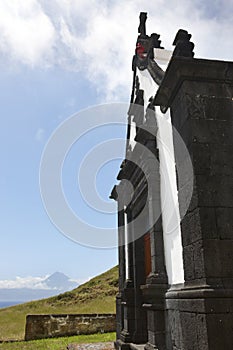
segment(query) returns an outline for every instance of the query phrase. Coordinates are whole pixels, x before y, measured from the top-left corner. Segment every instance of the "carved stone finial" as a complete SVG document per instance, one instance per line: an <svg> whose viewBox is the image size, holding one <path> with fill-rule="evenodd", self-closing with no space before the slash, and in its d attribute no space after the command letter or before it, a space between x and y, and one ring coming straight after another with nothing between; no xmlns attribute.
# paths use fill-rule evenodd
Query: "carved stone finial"
<svg viewBox="0 0 233 350"><path fill-rule="evenodd" d="M137 66L140 70L144 70L147 68L149 60L153 60L154 56L154 48L164 49L161 45L160 35L156 33L154 33L150 36L146 35L146 25L147 13L141 11L140 16L140 22L138 30L139 34L136 44L135 55L133 58L132 67L133 71L135 71Z"/></svg>
<svg viewBox="0 0 233 350"><path fill-rule="evenodd" d="M145 12L141 12L139 17L140 21L140 23L138 29L138 33L144 36L146 36L146 27L147 13Z"/></svg>
<svg viewBox="0 0 233 350"><path fill-rule="evenodd" d="M151 47L156 48L164 49L165 48L161 46L161 40L159 40L160 36L160 35L156 33L152 33L150 39L151 37Z"/></svg>
<svg viewBox="0 0 233 350"><path fill-rule="evenodd" d="M194 44L190 41L191 37L191 33L190 35L186 30L180 29L177 33L175 38L173 44L174 45L176 46L173 53L173 56L186 57L193 57L194 55L193 48L194 50Z"/></svg>

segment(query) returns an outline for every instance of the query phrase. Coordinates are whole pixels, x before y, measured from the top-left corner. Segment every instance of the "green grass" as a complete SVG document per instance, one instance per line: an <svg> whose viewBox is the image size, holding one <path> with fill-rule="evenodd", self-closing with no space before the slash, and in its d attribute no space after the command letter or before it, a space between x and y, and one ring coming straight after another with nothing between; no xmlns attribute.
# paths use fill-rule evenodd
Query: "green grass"
<svg viewBox="0 0 233 350"><path fill-rule="evenodd" d="M15 339L20 340L24 339L26 314L41 314L92 313L115 313L115 299L118 288L118 269L116 266L110 270L92 279L84 284L73 290L54 297L49 298L18 305L3 309L0 309L0 340L4 340Z"/></svg>
<svg viewBox="0 0 233 350"><path fill-rule="evenodd" d="M84 335L69 337L64 337L52 339L47 339L31 341L25 342L25 341L9 343L4 343L0 344L0 349L7 350L61 350L66 349L68 344L75 343L79 344L84 343L106 342L110 341L112 342L116 339L115 333L107 333L105 334Z"/></svg>

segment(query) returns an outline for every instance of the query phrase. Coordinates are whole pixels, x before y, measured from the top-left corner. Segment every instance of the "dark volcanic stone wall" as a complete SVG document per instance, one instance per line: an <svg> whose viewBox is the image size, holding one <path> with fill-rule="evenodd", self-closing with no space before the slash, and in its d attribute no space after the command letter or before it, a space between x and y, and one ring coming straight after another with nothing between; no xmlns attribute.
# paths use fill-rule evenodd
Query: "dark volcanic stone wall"
<svg viewBox="0 0 233 350"><path fill-rule="evenodd" d="M31 340L47 338L55 337L98 333L115 332L116 328L116 318L115 314L65 314L61 315L27 315L26 322L25 340Z"/></svg>
<svg viewBox="0 0 233 350"><path fill-rule="evenodd" d="M193 166L194 187L191 202L181 224L185 280L184 286L173 286L166 294L167 318L166 323L170 336L167 340L167 349L178 350L194 350L198 349L207 350L231 350L233 346L233 179L233 63L216 61L189 59L174 59L168 68L157 98L158 104L171 106L172 123L182 138L189 152ZM174 138L174 144L176 163L183 173L182 181L178 181L179 197L179 203L181 212L187 201L187 191L190 185L192 174L187 171L179 143Z"/></svg>

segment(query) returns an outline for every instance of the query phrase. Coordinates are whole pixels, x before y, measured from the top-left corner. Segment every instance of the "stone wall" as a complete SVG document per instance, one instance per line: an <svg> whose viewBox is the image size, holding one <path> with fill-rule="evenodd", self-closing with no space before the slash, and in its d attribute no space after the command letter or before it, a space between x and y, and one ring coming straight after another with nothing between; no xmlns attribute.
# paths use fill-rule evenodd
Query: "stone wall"
<svg viewBox="0 0 233 350"><path fill-rule="evenodd" d="M70 336L75 335L100 333L111 332L115 332L116 328L116 318L115 314L57 314L55 315L27 315L26 319L25 340L31 340L47 338L65 336Z"/></svg>
<svg viewBox="0 0 233 350"><path fill-rule="evenodd" d="M219 61L174 57L170 63L157 95L157 101L159 105L171 107L171 113L173 126L182 138L192 160L193 174L187 168L187 159L184 155L178 139L174 137L174 145L177 169L182 173L182 177L178 178L180 212L184 214L184 209L188 204L188 193L194 177L194 186L191 201L183 219L181 225L185 282L183 286L172 286L165 295L166 311L167 340L166 349L179 350L192 350L196 349L209 350L232 350L233 338L233 222L233 157L233 62Z"/></svg>

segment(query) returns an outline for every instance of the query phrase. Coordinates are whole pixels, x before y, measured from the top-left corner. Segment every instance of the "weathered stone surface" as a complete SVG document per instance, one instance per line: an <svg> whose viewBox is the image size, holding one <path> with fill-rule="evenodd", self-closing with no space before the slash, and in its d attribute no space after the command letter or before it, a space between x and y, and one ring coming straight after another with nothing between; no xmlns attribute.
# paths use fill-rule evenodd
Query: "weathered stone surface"
<svg viewBox="0 0 233 350"><path fill-rule="evenodd" d="M113 350L114 348L114 344L109 342L105 342L107 343L99 343L81 344L70 344L67 346L67 350Z"/></svg>
<svg viewBox="0 0 233 350"><path fill-rule="evenodd" d="M141 331L141 308L146 309L147 317L143 333L148 337L145 349L172 350L232 350L233 344L233 173L233 62L228 62L177 57L173 55L153 102L164 112L170 107L172 123L177 132L173 130L180 213L182 220L181 227L185 283L180 285L174 285L167 291L168 286L165 278L162 289L158 282L165 273L163 241L158 233L163 231L154 227L150 232L152 272L145 280L144 270L143 241L132 244L133 262L128 262L132 269L132 281L131 298L124 298L124 323L120 320L123 329L116 343L116 349L128 350L135 334ZM144 184L138 171L128 173L135 190L133 200L130 205L134 218L142 211L146 196L159 198L159 180L158 171L152 180L157 182L156 191ZM139 133L141 144L151 149L144 133ZM138 161L143 160L144 156L134 152ZM145 227L146 217L140 225L139 231ZM152 206L157 210L160 204L158 199L158 205ZM185 145L187 152L183 152ZM150 217L150 211L146 214ZM133 91L138 88L134 86Z"/></svg>
<svg viewBox="0 0 233 350"><path fill-rule="evenodd" d="M91 334L101 332L101 333L110 332L114 332L116 328L116 316L113 314L68 314L66 315L27 315L26 320L25 340L30 340L47 338L63 336L67 336L85 334Z"/></svg>

